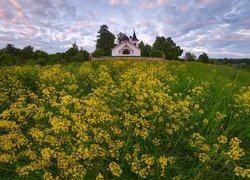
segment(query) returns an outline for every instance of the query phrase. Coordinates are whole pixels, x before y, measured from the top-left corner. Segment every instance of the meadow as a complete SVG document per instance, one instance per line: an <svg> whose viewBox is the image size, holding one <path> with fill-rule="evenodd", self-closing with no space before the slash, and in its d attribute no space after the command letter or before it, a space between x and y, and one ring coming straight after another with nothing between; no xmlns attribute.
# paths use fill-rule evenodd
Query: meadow
<svg viewBox="0 0 250 180"><path fill-rule="evenodd" d="M195 63L185 63L174 61L100 61L96 62L72 63L66 65L26 66L0 67L0 179L148 179L231 179L250 178L250 77L250 72L234 69L229 67Z"/></svg>

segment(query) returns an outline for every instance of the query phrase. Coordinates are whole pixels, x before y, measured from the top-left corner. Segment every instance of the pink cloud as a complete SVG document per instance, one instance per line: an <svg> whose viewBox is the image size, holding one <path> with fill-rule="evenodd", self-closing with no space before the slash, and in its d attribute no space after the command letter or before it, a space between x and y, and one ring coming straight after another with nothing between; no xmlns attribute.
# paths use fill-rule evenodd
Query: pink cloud
<svg viewBox="0 0 250 180"><path fill-rule="evenodd" d="M26 36L31 36L36 32L36 28L30 24L29 20L27 19L24 13L23 8L20 4L20 1L18 0L9 0L9 2L11 6L13 9L13 11L17 18L15 18L10 21L12 23L10 23L13 28L17 28L16 29L17 34L19 34L23 36L28 35ZM24 28L23 26L24 24Z"/></svg>
<svg viewBox="0 0 250 180"><path fill-rule="evenodd" d="M151 9L157 6L157 4L153 2L143 2L141 6L142 9Z"/></svg>
<svg viewBox="0 0 250 180"><path fill-rule="evenodd" d="M183 12L186 12L190 10L191 8L189 4L182 4L184 5L180 5L178 9Z"/></svg>
<svg viewBox="0 0 250 180"><path fill-rule="evenodd" d="M240 22L247 25L250 25L250 19L247 19L242 21Z"/></svg>
<svg viewBox="0 0 250 180"><path fill-rule="evenodd" d="M124 4L126 4L130 1L128 0L110 0L110 4L113 6Z"/></svg>
<svg viewBox="0 0 250 180"><path fill-rule="evenodd" d="M197 2L203 5L209 5L214 4L218 2L217 0L197 0Z"/></svg>
<svg viewBox="0 0 250 180"><path fill-rule="evenodd" d="M141 0L141 8L142 10L147 9L152 9L158 7L162 5L167 4L171 2L171 0Z"/></svg>
<svg viewBox="0 0 250 180"><path fill-rule="evenodd" d="M2 19L6 19L6 15L4 10L2 9L0 9L0 18Z"/></svg>
<svg viewBox="0 0 250 180"><path fill-rule="evenodd" d="M172 0L158 0L158 4L165 4L170 2Z"/></svg>
<svg viewBox="0 0 250 180"><path fill-rule="evenodd" d="M13 7L15 12L16 12L17 16L22 19L24 18L24 14L21 6L19 2L19 0L9 0L9 1Z"/></svg>

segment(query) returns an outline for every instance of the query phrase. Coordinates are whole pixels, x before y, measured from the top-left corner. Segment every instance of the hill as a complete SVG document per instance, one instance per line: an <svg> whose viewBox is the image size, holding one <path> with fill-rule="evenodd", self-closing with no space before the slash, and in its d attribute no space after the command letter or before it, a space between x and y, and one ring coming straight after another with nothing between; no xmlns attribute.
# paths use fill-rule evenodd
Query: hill
<svg viewBox="0 0 250 180"><path fill-rule="evenodd" d="M250 126L249 122L250 92L249 72L222 66L194 63L187 63L159 61L100 61L96 62L74 63L66 65L0 67L0 173L3 179L26 178L38 179L42 177L46 179L56 178L71 179L83 178L90 179L109 179L113 178L132 179L144 178L157 179L232 179L236 176L245 177L250 177L249 162L250 158L249 153Z"/></svg>

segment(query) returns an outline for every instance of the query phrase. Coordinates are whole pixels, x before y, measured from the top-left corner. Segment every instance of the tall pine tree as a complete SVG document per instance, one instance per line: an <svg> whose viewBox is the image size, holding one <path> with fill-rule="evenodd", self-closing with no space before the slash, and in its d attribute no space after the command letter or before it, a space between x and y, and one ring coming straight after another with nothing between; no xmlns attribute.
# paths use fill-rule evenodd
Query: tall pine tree
<svg viewBox="0 0 250 180"><path fill-rule="evenodd" d="M102 25L100 28L100 30L98 32L99 35L97 37L96 46L96 50L100 49L104 50L105 54L105 56L107 56L111 55L111 49L115 46L114 43L115 39L115 35L111 33L108 29L108 26L106 25Z"/></svg>

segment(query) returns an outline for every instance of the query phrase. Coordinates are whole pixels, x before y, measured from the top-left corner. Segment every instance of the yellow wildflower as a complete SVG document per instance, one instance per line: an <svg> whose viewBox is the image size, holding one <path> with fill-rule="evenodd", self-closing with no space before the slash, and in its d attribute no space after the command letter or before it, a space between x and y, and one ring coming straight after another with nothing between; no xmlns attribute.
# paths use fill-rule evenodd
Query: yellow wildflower
<svg viewBox="0 0 250 180"><path fill-rule="evenodd" d="M97 177L96 175L96 180L104 180L104 178L102 174L100 173L98 173Z"/></svg>
<svg viewBox="0 0 250 180"><path fill-rule="evenodd" d="M226 136L220 135L217 139L219 143L225 144L227 141L227 137Z"/></svg>
<svg viewBox="0 0 250 180"><path fill-rule="evenodd" d="M121 175L123 171L122 170L118 164L114 162L111 162L109 165L109 169L112 173L114 176L120 177L120 175Z"/></svg>
<svg viewBox="0 0 250 180"><path fill-rule="evenodd" d="M200 161L203 163L204 163L210 160L209 154L208 156L206 153L200 153L198 156Z"/></svg>
<svg viewBox="0 0 250 180"><path fill-rule="evenodd" d="M208 119L204 119L203 121L203 125L207 125L209 122L209 120Z"/></svg>
<svg viewBox="0 0 250 180"><path fill-rule="evenodd" d="M250 169L245 169L241 167L238 166L234 168L234 171L236 176L240 176L244 178L247 177L245 178L250 178Z"/></svg>
<svg viewBox="0 0 250 180"><path fill-rule="evenodd" d="M236 137L235 137L231 139L229 143L230 147L230 149L228 153L226 154L230 155L228 156L234 160L239 160L241 156L242 157L245 154L242 148L239 147L240 142L241 143L240 139L239 139Z"/></svg>

